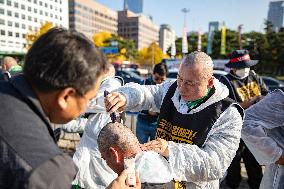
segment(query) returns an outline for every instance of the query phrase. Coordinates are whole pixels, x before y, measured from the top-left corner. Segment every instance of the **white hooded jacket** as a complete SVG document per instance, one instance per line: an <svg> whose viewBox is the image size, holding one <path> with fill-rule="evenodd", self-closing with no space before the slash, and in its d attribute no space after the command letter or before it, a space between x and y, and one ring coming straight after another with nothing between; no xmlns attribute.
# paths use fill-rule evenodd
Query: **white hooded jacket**
<svg viewBox="0 0 284 189"><path fill-rule="evenodd" d="M212 188L216 189L219 188L219 181L223 176L231 162L239 145L242 123L242 117L238 110L235 106L230 106L221 114L212 127L203 146L200 149L197 145L184 144L180 144L172 142L168 143L169 151L169 156L168 160L175 180L182 181L186 181L188 188L198 189L203 188ZM164 98L169 88L175 81L168 81L158 85L139 85L134 83L130 83L116 90L124 95L127 100L126 110L133 111L138 111L150 109L158 112L162 104ZM186 102L179 100L179 92L177 88L175 92L171 100L172 100L177 111L183 114L193 114L202 110L208 106L227 97L229 93L228 89L216 79L214 81L215 93L205 102L195 109L192 110L187 113L187 107Z"/></svg>

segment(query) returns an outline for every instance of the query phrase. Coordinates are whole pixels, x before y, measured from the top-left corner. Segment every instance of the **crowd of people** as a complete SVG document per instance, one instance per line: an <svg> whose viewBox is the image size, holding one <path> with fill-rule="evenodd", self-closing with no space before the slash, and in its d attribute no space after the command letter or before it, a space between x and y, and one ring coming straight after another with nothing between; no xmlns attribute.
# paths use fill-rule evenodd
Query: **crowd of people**
<svg viewBox="0 0 284 189"><path fill-rule="evenodd" d="M176 80L165 80L168 72L166 64L161 63L154 66L152 75L141 84L133 83L124 84L116 77L114 68L96 46L81 33L61 28L53 28L39 38L28 51L23 68L11 57L4 58L1 63L0 100L0 189L17 188L98 188L121 189L133 188L190 189L219 189L221 182L228 189L238 188L242 178L240 172L240 162L242 158L248 174L248 184L251 189L284 189L284 171L284 91L276 90L269 93L261 78L250 68L258 62L251 60L247 50L235 50L229 56L229 62L225 65L231 70L228 74L217 79L213 76L213 62L210 56L200 51L195 51L185 55L181 62ZM65 129L79 128L82 136L73 158L61 151L56 143L58 139L50 124L62 124ZM139 112L135 134L126 126L123 117L125 111ZM135 184L129 185L130 169L126 169L126 159L133 159L136 172ZM262 165L265 165L265 172L262 174Z"/></svg>

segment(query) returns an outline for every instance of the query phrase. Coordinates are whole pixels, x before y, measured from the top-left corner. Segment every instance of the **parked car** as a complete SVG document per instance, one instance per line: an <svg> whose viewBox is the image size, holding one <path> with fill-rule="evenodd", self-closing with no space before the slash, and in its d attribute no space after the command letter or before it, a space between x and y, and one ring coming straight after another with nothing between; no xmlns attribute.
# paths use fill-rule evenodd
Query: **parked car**
<svg viewBox="0 0 284 189"><path fill-rule="evenodd" d="M139 83L139 84L143 82L143 78L142 78L137 74L133 72L125 70L116 70L116 76L120 76L122 79L123 77L124 83L134 82L137 83Z"/></svg>
<svg viewBox="0 0 284 189"><path fill-rule="evenodd" d="M217 79L219 79L221 76L229 74L228 73L228 72L221 70L213 70L213 76Z"/></svg>
<svg viewBox="0 0 284 189"><path fill-rule="evenodd" d="M264 82L267 86L270 91L274 90L275 89L280 89L284 91L284 84L283 82L272 77L265 76L261 76Z"/></svg>

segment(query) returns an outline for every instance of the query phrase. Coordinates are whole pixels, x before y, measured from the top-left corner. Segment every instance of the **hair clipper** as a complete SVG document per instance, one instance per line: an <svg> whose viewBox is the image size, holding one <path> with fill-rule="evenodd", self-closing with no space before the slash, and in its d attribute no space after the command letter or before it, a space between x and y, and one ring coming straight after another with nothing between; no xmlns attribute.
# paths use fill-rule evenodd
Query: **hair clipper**
<svg viewBox="0 0 284 189"><path fill-rule="evenodd" d="M120 124L120 119L121 121L119 113L115 112L111 113L110 114L110 118L111 116L112 123L119 122ZM110 94L106 89L104 92L104 97L105 97L109 94Z"/></svg>

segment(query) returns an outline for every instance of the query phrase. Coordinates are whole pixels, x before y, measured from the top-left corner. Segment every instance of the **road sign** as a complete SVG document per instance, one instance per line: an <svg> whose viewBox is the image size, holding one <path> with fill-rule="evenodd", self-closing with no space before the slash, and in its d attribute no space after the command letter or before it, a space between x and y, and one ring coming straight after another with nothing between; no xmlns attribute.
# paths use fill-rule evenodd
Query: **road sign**
<svg viewBox="0 0 284 189"><path fill-rule="evenodd" d="M102 47L101 50L104 54L117 54L118 52L118 48L116 47Z"/></svg>

